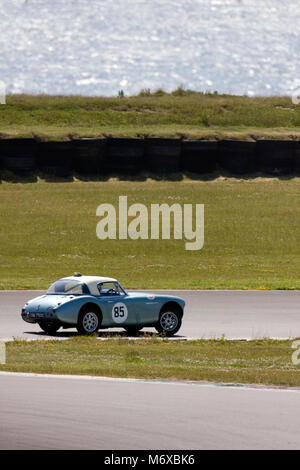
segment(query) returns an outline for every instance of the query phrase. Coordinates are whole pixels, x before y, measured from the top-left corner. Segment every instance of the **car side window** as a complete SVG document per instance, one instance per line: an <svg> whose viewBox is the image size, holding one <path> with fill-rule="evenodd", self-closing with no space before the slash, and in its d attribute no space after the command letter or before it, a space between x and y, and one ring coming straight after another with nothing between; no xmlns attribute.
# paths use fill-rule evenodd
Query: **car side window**
<svg viewBox="0 0 300 470"><path fill-rule="evenodd" d="M85 294L90 295L90 292L88 286L86 284L82 284L82 293Z"/></svg>
<svg viewBox="0 0 300 470"><path fill-rule="evenodd" d="M102 282L97 285L99 291L99 295L104 296L111 296L120 295L120 292L118 284L113 282Z"/></svg>

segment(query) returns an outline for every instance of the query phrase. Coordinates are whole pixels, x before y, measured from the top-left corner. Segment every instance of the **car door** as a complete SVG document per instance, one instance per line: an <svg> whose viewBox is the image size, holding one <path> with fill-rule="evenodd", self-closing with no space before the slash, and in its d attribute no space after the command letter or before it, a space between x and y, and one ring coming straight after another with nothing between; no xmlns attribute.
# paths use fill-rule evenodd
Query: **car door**
<svg viewBox="0 0 300 470"><path fill-rule="evenodd" d="M136 325L137 321L137 314L134 300L122 291L120 289L117 283L107 282L102 282L100 288L98 302L103 314L103 326L110 327L124 327L128 325Z"/></svg>
<svg viewBox="0 0 300 470"><path fill-rule="evenodd" d="M159 314L161 306L161 303L156 295L144 293L146 294L132 293L131 297L135 298L135 305L137 322L141 325L150 325L158 321Z"/></svg>

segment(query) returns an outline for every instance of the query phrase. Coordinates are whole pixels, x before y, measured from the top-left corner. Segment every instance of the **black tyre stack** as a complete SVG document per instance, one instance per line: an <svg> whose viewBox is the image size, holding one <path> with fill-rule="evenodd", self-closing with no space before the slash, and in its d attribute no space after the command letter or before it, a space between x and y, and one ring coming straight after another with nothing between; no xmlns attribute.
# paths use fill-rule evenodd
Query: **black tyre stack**
<svg viewBox="0 0 300 470"><path fill-rule="evenodd" d="M218 142L218 163L221 168L226 170L231 173L240 175L254 172L256 169L256 142L248 141L241 141L225 139Z"/></svg>
<svg viewBox="0 0 300 470"><path fill-rule="evenodd" d="M167 174L179 172L181 169L180 165L181 161L181 141L178 139L170 139L150 138L146 138L146 166L148 171L155 174Z"/></svg>
<svg viewBox="0 0 300 470"><path fill-rule="evenodd" d="M0 159L1 161L0 165L3 170L7 170L17 175L22 176L28 176L32 175L35 171L36 167L36 162L37 144L35 140L30 138L24 138L20 139L6 139L0 140Z"/></svg>
<svg viewBox="0 0 300 470"><path fill-rule="evenodd" d="M73 167L75 174L86 176L101 176L104 172L104 168L106 163L107 147L107 143L106 139L83 138L81 139L75 139L72 141L73 147Z"/></svg>
<svg viewBox="0 0 300 470"><path fill-rule="evenodd" d="M299 176L300 172L300 141L295 141L294 146L294 167L295 171Z"/></svg>
<svg viewBox="0 0 300 470"><path fill-rule="evenodd" d="M149 172L155 175L168 175L183 171L198 174L204 174L213 172L218 169L225 170L232 174L244 175L259 171L265 174L275 175L300 174L300 141L277 140L239 141L226 139L218 142L201 140L187 141L182 141L178 139L162 139L158 138L136 139L114 138L104 139L88 138L69 141L38 142L34 139L28 138L22 139L0 139L0 167L2 176L7 172L22 176L34 176L37 170L46 177L68 177L73 174L85 176L93 176L116 175L133 176L143 172Z"/></svg>
<svg viewBox="0 0 300 470"><path fill-rule="evenodd" d="M198 174L202 174L214 172L216 169L218 150L218 146L216 141L194 140L196 141L183 141L182 144L181 167L183 171L186 171Z"/></svg>
<svg viewBox="0 0 300 470"><path fill-rule="evenodd" d="M143 139L129 138L109 138L107 142L107 155L105 168L107 173L113 174L135 175L141 172L144 166L145 150L145 143Z"/></svg>
<svg viewBox="0 0 300 470"><path fill-rule="evenodd" d="M257 140L257 165L259 170L264 173L276 175L284 174L288 174L293 172L295 168L295 141L268 140Z"/></svg>
<svg viewBox="0 0 300 470"><path fill-rule="evenodd" d="M37 162L38 170L44 174L51 177L61 177L65 178L71 176L73 168L73 145L72 141L57 141L55 142L39 142L38 147L38 151Z"/></svg>

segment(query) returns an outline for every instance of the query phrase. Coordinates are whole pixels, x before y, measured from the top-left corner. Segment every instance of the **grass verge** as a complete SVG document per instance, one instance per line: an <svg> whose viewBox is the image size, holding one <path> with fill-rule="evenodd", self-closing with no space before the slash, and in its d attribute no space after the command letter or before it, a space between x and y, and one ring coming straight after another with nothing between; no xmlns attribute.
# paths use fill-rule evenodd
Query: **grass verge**
<svg viewBox="0 0 300 470"><path fill-rule="evenodd" d="M1 182L0 187L0 289L45 289L55 280L77 271L91 275L104 275L117 278L126 288L229 289L300 289L299 267L300 263L300 178L284 180L261 178L251 180L237 180L233 178L208 181L196 181L189 179L178 181L121 181L114 179L105 182L83 181L49 183L39 180L35 183L17 183ZM119 195L128 195L128 207L135 202L145 204L149 212L152 203L205 204L205 247L199 251L185 251L185 240L174 240L171 230L171 240L99 240L96 236L96 226L100 219L96 214L96 208L103 203L111 203L118 209Z"/></svg>
<svg viewBox="0 0 300 470"><path fill-rule="evenodd" d="M65 341L54 340L48 341L35 341L29 342L16 340L7 344L7 365L0 365L0 370L18 372L26 372L56 374L68 374L153 379L185 380L274 385L281 386L300 386L300 367L292 364L292 342L266 339L262 340L246 341L213 340L177 341L147 337L134 340L128 340L123 338L111 339L100 341L95 337L75 337Z"/></svg>
<svg viewBox="0 0 300 470"><path fill-rule="evenodd" d="M242 139L265 138L280 138L287 139L300 137L300 106L293 105L290 97L253 98L236 96L198 93L179 89L169 94L160 90L155 93L143 92L138 96L119 98L87 97L79 96L49 96L11 95L7 97L7 105L0 107L0 137L36 137L47 140L66 139L73 137L98 137L105 136L128 137L154 136L192 139L197 138L237 138Z"/></svg>

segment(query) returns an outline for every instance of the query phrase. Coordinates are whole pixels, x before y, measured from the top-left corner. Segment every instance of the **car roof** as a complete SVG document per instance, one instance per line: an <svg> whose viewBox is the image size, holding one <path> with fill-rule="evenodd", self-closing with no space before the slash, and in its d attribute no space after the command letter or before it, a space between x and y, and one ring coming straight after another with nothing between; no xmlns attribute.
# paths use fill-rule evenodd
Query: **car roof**
<svg viewBox="0 0 300 470"><path fill-rule="evenodd" d="M88 287L92 295L99 295L99 291L97 285L101 282L118 282L116 279L107 277L95 276L87 276L82 275L78 276L71 276L64 278L60 279L63 280L71 280L86 284Z"/></svg>

